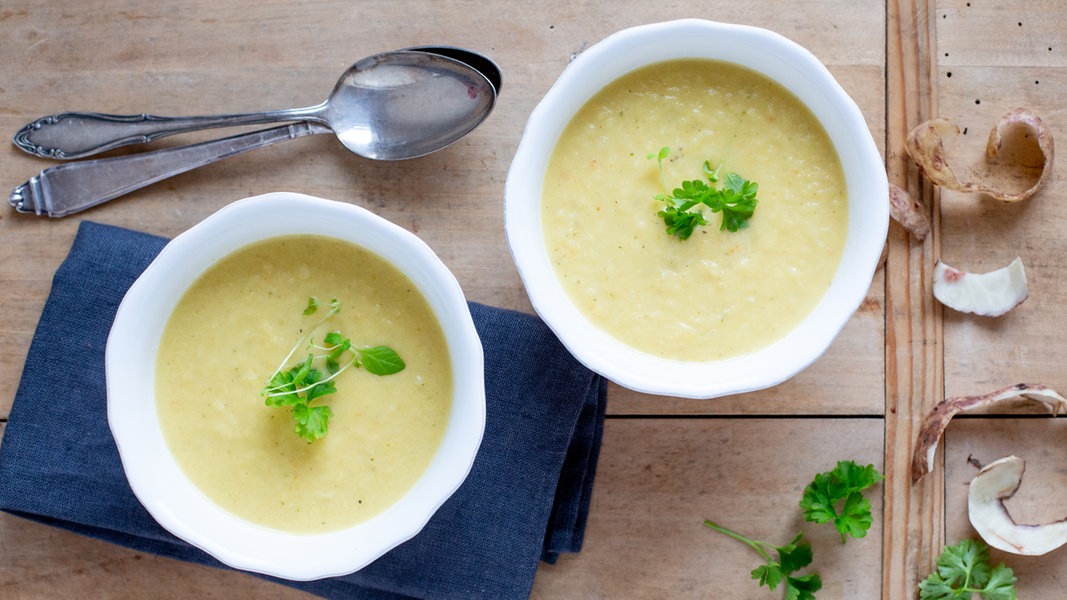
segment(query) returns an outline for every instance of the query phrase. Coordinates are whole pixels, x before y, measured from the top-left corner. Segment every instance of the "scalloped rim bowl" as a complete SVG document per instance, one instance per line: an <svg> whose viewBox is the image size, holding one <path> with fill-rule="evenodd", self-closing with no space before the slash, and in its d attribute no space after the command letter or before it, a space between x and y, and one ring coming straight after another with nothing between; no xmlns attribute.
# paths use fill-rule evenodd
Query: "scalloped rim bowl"
<svg viewBox="0 0 1067 600"><path fill-rule="evenodd" d="M880 258L888 227L888 184L883 161L858 107L813 54L795 43L766 29L694 19L687 19L623 29L586 50L571 62L531 114L508 173L505 189L505 220L508 243L533 307L567 347L586 366L625 387L647 393L696 398L709 398L770 387L790 378L821 356L865 298ZM806 104L825 128L842 161L849 197L849 226L842 261L827 293L813 311L790 333L769 347L743 356L711 362L687 362L658 358L624 345L588 321L572 303L553 272L542 234L540 199L545 170L556 142L574 114L606 84L635 69L669 59L706 58L735 63L764 74L784 86Z"/></svg>
<svg viewBox="0 0 1067 600"><path fill-rule="evenodd" d="M232 567L293 580L307 580L352 573L419 532L442 503L455 492L470 471L485 428L485 396L482 346L458 281L427 245L410 232L354 205L280 191L234 202L172 240L132 286L119 307L105 350L108 419L131 488L150 514L166 529ZM317 234L346 240L371 250L397 266L420 288L441 323L453 362L453 405L442 443L425 473L403 497L382 513L352 527L331 533L304 535L283 532L248 522L218 507L187 479L167 448L160 428L154 398L155 352L169 316L186 289L214 262L238 249L259 240L289 234Z"/></svg>

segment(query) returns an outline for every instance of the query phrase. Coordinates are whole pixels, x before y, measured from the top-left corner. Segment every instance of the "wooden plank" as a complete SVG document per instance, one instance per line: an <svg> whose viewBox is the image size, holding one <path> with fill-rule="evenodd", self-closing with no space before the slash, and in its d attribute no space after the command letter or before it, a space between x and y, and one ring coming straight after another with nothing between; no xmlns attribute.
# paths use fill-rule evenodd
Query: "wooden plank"
<svg viewBox="0 0 1067 600"><path fill-rule="evenodd" d="M803 530L814 551L812 570L819 572L825 584L819 598L875 598L879 595L882 554L880 532L876 526L866 538L850 540L844 545L833 526L804 523L798 504L804 489L816 473L832 469L837 460L850 459L882 469L881 419L780 419L742 418L670 419L608 419L584 548L578 555L562 557L557 565L540 567L532 598L605 598L654 599L774 597L766 590L760 591L748 573L762 562L756 553L739 542L702 526L706 518L750 537L779 544L789 541L799 531ZM876 488L870 494L876 521L881 517L881 496Z"/></svg>
<svg viewBox="0 0 1067 600"><path fill-rule="evenodd" d="M1061 191L1055 188L1043 191L1047 204L1009 206L948 191L938 193L922 188L922 196L932 201L936 233L909 294L931 312L928 322L939 326L921 347L912 347L912 365L933 357L942 370L932 373L924 392L910 399L901 394L887 418L887 451L898 456L902 467L910 451L914 428L932 403L945 395L981 393L1018 381L1042 381L1055 385L1059 374L1054 351L1061 293L1054 284L1060 252L1055 241L1063 221L1052 209ZM995 118L1014 106L1044 107L1054 122L1059 116L1056 82L1063 80L1062 69L1049 65L1061 56L1046 54L1060 44L1043 37L1040 49L1021 38L1017 15L1026 14L1025 23L1061 23L1063 6L1034 2L992 7L969 2L939 2L926 17L926 36L936 33L936 40L925 47L920 33L919 49L900 63L917 62L926 71L919 76L919 104L925 111L900 112L909 125L939 115L955 119L965 131L951 151L974 160L984 149L985 137ZM940 471L913 488L907 487L902 468L900 485L887 484L896 496L887 499L888 507L913 513L905 518L886 519L887 557L900 556L903 572L888 558L885 598L913 593L915 582L928 572L942 544L956 542L956 535L944 536L960 512L953 479L946 481ZM1044 299L997 321L943 311L929 300L929 261L943 256L947 262L966 260L969 269L983 271L1001 266L1028 247L1035 267L1030 270L1034 294L1040 291ZM1036 597L1055 597L1054 588L1038 585ZM1050 244L1031 244L1021 240L1049 235ZM894 285L891 275L888 308L898 296L891 290L908 290ZM904 102L914 102L915 90L905 84ZM912 169L901 153L899 173ZM891 240L889 270L892 274L893 246ZM906 543L892 543L895 537L911 540ZM892 451L893 439L900 440L898 449ZM891 181L894 173L892 160L889 164ZM889 115L896 109L891 99ZM997 48L995 60L989 48Z"/></svg>
<svg viewBox="0 0 1067 600"><path fill-rule="evenodd" d="M1067 290L1061 284L1061 275L1067 267L1067 216L1062 208L1067 199L1067 166L1062 159L1054 167L1049 184L1032 199L1009 205L980 195L944 192L941 199L943 260L960 268L981 272L1000 268L1019 256L1026 267L1031 295L1021 306L999 319L984 319L953 312L946 313L945 334L946 395L980 394L1016 382L1038 382L1067 390L1062 366L1065 355L1060 331L1067 314ZM940 66L937 74L941 115L954 121L965 131L951 148L963 173L982 169L987 134L1005 111L1024 106L1041 115L1052 132L1062 138L1067 129L1067 115L1063 110L1063 94L1067 86L1067 30L1062 25L1067 17L1067 4L1032 0L993 10L985 5L967 6L959 1L939 4L938 37ZM1006 182L1018 190L1029 186L1025 179Z"/></svg>
<svg viewBox="0 0 1067 600"><path fill-rule="evenodd" d="M0 282L0 296L11 309L0 328L0 342L12 351L0 353L0 415L6 414L51 276L64 254L82 217L172 237L234 199L278 189L289 189L360 204L418 233L442 256L472 300L525 311L531 310L504 240L501 201L503 181L527 115L573 55L620 28L700 14L729 14L732 21L771 28L805 46L822 59L860 105L877 140L884 138L884 15L879 1L867 0L842 12L836 0L782 6L777 3L726 3L633 6L621 11L555 1L541 3L539 10L504 11L474 2L427 3L410 0L375 7L377 26L353 38L343 16L337 22L293 23L277 2L216 4L200 0L176 8L132 1L122 8L96 6L90 2L68 7L31 0L9 6L3 24L15 34L0 39L0 53L6 57L5 111L0 111L0 130L14 131L35 116L75 109L120 113L196 114L310 105L323 99L344 68L361 56L389 48L426 43L460 44L489 53L506 71L501 100L493 115L474 135L440 154L398 164L373 163L345 153L331 138L303 139L231 159L175 178L74 217L55 222L8 213L0 217ZM876 414L884 410L880 382L885 373L882 357L867 350L882 345L883 282L877 277L867 303L824 361L790 387L713 404L672 403L624 393L611 407L625 412L717 412L723 414ZM48 164L8 146L0 149L0 180L12 188ZM359 15L358 7L321 1L307 10L338 11L343 15Z"/></svg>
<svg viewBox="0 0 1067 600"><path fill-rule="evenodd" d="M311 599L315 596L240 572L198 566L149 554L141 553L0 513L0 551L6 556L0 565L0 593L6 600L32 600L52 598L149 598L161 600L184 600L190 598L215 598L283 600Z"/></svg>
<svg viewBox="0 0 1067 600"><path fill-rule="evenodd" d="M824 594L832 598L872 598L878 594L882 539L876 526L867 537L843 544L832 526L804 523L797 505L806 485L816 473L831 469L837 460L847 458L882 469L881 419L740 419L613 418L608 420L585 545L578 555L565 555L555 566L540 565L533 598L589 597L664 598L706 598L710 590L730 598L755 597L757 585L747 574L759 564L759 557L739 543L702 526L707 517L755 538L783 544L803 529L816 555L811 568L824 578ZM0 596L13 599L76 596L88 589L106 589L111 597L189 598L213 595L229 598L302 598L302 593L242 573L197 566L139 553L0 513L0 587ZM881 519L882 503L878 489L869 492L876 523Z"/></svg>
<svg viewBox="0 0 1067 600"><path fill-rule="evenodd" d="M1062 443L1067 433L1067 419L1035 418L1016 419L994 418L959 418L946 431L944 455L946 526L946 544L955 544L964 539L978 537L969 522L967 510L968 483L977 472L975 464L985 465L1005 456L1015 455L1026 461L1026 471L1017 494L1005 503L1016 522L1035 524L1052 522L1067 517L1067 471L1062 467L1067 461L1067 445ZM1062 547L1043 556L1035 557L1020 556L996 550L990 551L993 564L1002 562L1013 569L1019 580L1016 586L1019 598L1063 598L1067 592L1067 584L1063 576L1067 569L1067 548Z"/></svg>
<svg viewBox="0 0 1067 600"><path fill-rule="evenodd" d="M942 396L942 313L931 297L930 284L933 265L939 252L937 196L929 186L922 185L902 146L909 129L936 113L937 99L934 88L935 45L933 15L925 1L900 0L888 2L887 87L887 170L890 182L904 189L932 208L933 230L923 243L913 239L900 227L892 223L888 242L886 318L886 504L884 532L882 599L889 600L914 596L917 572L926 572L937 556L942 535L942 482L932 476L916 487L910 484L910 456L922 417Z"/></svg>
<svg viewBox="0 0 1067 600"><path fill-rule="evenodd" d="M3 94L0 130L12 132L36 116L73 109L126 113L201 114L309 105L321 100L344 68L362 55L417 44L461 44L490 54L506 71L501 103L478 132L442 153L401 164L375 163L347 154L329 137L306 138L234 158L162 183L73 218L51 221L0 210L0 300L6 308L0 327L0 425L8 413L28 345L52 278L82 217L173 237L234 199L284 188L363 205L421 235L454 271L471 300L527 311L531 310L504 240L501 196L506 173L527 115L572 57L605 36L627 26L699 15L770 28L804 45L824 61L861 108L882 150L893 160L886 97L904 98L906 92L887 90L885 46L897 31L887 25L883 1L815 0L805 3L690 1L622 6L547 0L510 8L487 2L404 0L382 4L313 0L302 5L304 18L293 18L290 4L277 0L214 2L195 0L175 6L139 0L57 3L44 0L10 0L0 9ZM900 304L913 275L902 274L917 258L896 252L888 263L895 271L877 274L865 302L826 356L791 382L766 391L709 403L647 397L611 388L610 410L617 415L663 415L669 418L612 418L609 423L585 551L539 572L534 596L669 597L751 597L763 594L748 577L755 555L699 525L712 515L754 535L782 542L801 525L798 517L787 517L810 475L846 455L879 465L893 453L883 443L884 380L905 381L886 365L926 366L925 360L909 358L928 333L916 322L889 324L893 339L887 340L885 311L912 311ZM89 589L107 597L159 597L296 598L304 595L247 575L203 568L140 554L0 514L0 596L22 598L81 597ZM902 547L877 533L844 546L826 532L815 534L817 566L827 580L826 597L875 597L884 552ZM0 182L12 188L49 163L0 146ZM909 344L892 355L880 351L903 335ZM748 418L762 415L808 415L799 420ZM923 375L908 390L924 389L931 381ZM885 289L897 289L892 306Z"/></svg>
<svg viewBox="0 0 1067 600"><path fill-rule="evenodd" d="M1067 58L1063 22L1056 17L1064 11L1064 4L1058 0L1015 0L1009 3L993 3L970 0L939 0L936 4L938 39L938 64L945 69L963 65L992 67L1062 66Z"/></svg>
<svg viewBox="0 0 1067 600"><path fill-rule="evenodd" d="M948 396L984 393L1015 382L1037 382L1064 390L1062 337L1059 333L1065 314L1065 292L1058 283L1064 267L1062 233L1067 227L1060 207L1067 197L1067 187L1061 184L1065 172L1062 163L1054 169L1050 185L1026 202L1010 206L984 197L946 191L941 194L942 248L945 261L979 273L1001 267L1018 255L1029 272L1030 296L1021 306L999 319L984 319L947 311L945 317L945 388ZM988 131L1006 110L1027 106L1042 116L1055 134L1067 130L1067 121L1062 110L1062 93L1067 86L1067 33L1062 26L1067 10L1062 3L1028 1L997 9L958 2L939 3L938 36L940 66L937 74L941 115L956 121L965 132L951 149L963 172L970 174L972 165L980 165ZM967 484L976 471L970 460L982 465L1013 453L1028 461L1023 485L1008 505L1019 522L1042 522L1063 518L1063 437L1064 420L1033 418L964 418L951 425L944 442L946 545L975 535L967 519L966 500ZM1062 550L1040 557L1020 557L993 550L992 560L1008 564L1017 572L1019 597L1062 598L1066 589L1060 577L1067 557ZM1033 412L1026 404L1012 404L996 412Z"/></svg>

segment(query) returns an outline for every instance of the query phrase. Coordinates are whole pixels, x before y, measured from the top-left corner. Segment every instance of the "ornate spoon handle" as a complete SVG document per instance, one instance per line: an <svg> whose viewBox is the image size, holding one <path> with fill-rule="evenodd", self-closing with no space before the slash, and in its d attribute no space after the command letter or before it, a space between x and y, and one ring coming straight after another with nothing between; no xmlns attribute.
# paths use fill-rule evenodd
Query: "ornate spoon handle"
<svg viewBox="0 0 1067 600"><path fill-rule="evenodd" d="M168 117L148 114L132 115L116 115L88 112L68 112L43 117L22 127L13 138L14 144L25 152L43 157L63 160L81 158L125 145L149 142L169 135L203 129L255 124L305 120L314 116L314 108L212 116Z"/></svg>
<svg viewBox="0 0 1067 600"><path fill-rule="evenodd" d="M229 137L197 144L117 157L61 164L44 170L14 190L9 199L10 204L19 212L60 217L80 211L170 177L219 160L268 145L308 135L332 132L327 126L311 122L301 122L293 124Z"/></svg>

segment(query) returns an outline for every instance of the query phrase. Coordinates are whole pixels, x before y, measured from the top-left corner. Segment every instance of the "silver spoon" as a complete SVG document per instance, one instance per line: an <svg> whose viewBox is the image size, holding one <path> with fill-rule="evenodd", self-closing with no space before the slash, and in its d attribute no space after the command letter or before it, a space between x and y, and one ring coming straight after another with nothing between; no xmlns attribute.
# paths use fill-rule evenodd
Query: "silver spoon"
<svg viewBox="0 0 1067 600"><path fill-rule="evenodd" d="M440 149L442 138L449 139L465 127L477 112L459 95L450 93L468 87L482 103L478 108L490 109L494 96L478 76L485 79L494 93L499 86L500 76L497 66L482 55L460 48L443 46L414 48L380 54L362 59L347 69L325 102L311 107L250 113L184 117L148 115L116 115L88 112L68 112L43 117L23 127L13 138L15 145L24 151L41 157L65 160L82 158L126 145L145 143L167 136L204 129L268 123L310 121L323 124L334 130L345 146L355 153L372 159L389 160L412 158ZM390 129L368 137L364 132L384 125ZM387 114L404 113L403 120L382 119ZM434 129L425 132L426 121L430 121ZM414 137L411 130L418 128L420 133ZM441 107L441 98L450 104Z"/></svg>
<svg viewBox="0 0 1067 600"><path fill-rule="evenodd" d="M498 96L502 86L502 74L500 68L489 58L479 53L464 48L453 46L419 46L403 49L410 51L415 51L436 54L457 60L473 68L483 75L493 86Z"/></svg>
<svg viewBox="0 0 1067 600"><path fill-rule="evenodd" d="M192 145L118 157L68 163L46 169L13 191L8 201L18 211L59 217L77 212L161 180L217 160L288 139L333 131L348 149L367 158L386 160L414 158L443 148L470 132L488 116L496 102L496 87L482 72L460 61L432 52L405 50L362 59L346 72L327 101L315 108L213 117L172 118L173 122L187 120L178 132L168 128L163 135L202 128L266 122L292 118L305 120L293 124ZM139 135L121 140L124 144L146 141ZM119 146L112 135L111 148Z"/></svg>

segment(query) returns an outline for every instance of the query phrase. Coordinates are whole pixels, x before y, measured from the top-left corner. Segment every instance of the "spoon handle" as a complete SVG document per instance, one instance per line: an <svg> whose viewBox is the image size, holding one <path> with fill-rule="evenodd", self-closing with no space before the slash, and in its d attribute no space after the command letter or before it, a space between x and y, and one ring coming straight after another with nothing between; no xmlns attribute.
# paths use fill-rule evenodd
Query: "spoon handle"
<svg viewBox="0 0 1067 600"><path fill-rule="evenodd" d="M19 212L60 217L72 214L170 177L224 158L276 143L309 135L330 132L329 127L313 122L301 122L197 144L117 157L61 164L44 170L13 190L8 202Z"/></svg>
<svg viewBox="0 0 1067 600"><path fill-rule="evenodd" d="M314 119L314 108L212 116L170 117L147 114L133 115L117 115L89 112L67 112L43 117L22 127L13 138L14 144L23 151L42 157L63 160L81 158L130 144L146 143L170 135L202 129Z"/></svg>

